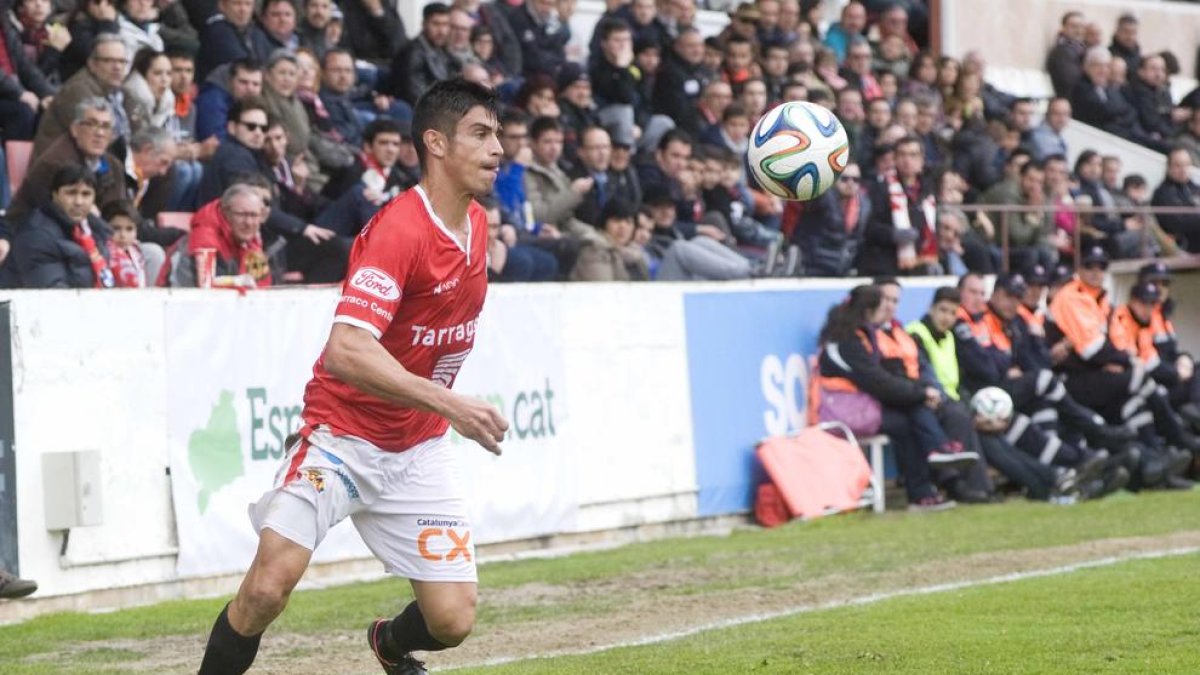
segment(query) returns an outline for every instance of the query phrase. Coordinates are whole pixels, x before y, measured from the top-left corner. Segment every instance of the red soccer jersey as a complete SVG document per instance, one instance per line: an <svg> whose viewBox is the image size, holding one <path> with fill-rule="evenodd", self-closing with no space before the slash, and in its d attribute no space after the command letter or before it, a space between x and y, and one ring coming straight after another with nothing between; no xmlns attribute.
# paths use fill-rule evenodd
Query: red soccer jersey
<svg viewBox="0 0 1200 675"><path fill-rule="evenodd" d="M354 243L334 322L360 327L372 333L398 362L410 372L450 388L472 346L487 287L486 260L487 227L485 211L473 201L468 210L467 247L461 244L433 211L422 188L417 186L387 204L364 228ZM449 421L435 414L396 405L366 393L332 376L325 368L323 353L314 366L314 375L306 387L303 419L308 426L329 425L336 434L360 437L387 451L401 452L446 432Z"/></svg>

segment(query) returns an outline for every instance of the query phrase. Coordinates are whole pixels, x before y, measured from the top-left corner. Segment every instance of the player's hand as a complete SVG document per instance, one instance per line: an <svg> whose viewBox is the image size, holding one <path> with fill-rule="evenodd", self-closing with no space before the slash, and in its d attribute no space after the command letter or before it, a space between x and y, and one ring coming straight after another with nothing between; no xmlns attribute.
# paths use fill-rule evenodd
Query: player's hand
<svg viewBox="0 0 1200 675"><path fill-rule="evenodd" d="M494 406L480 399L456 395L453 403L446 416L454 430L464 437L479 443L485 449L498 456L502 453L500 443L509 427L508 422Z"/></svg>
<svg viewBox="0 0 1200 675"><path fill-rule="evenodd" d="M595 179L591 177L583 177L572 180L570 187L576 193L580 195L585 195L594 187Z"/></svg>
<svg viewBox="0 0 1200 675"><path fill-rule="evenodd" d="M940 405L942 401L942 395L935 387L925 387L925 405L932 409L937 409Z"/></svg>
<svg viewBox="0 0 1200 675"><path fill-rule="evenodd" d="M310 224L306 226L302 233L304 237L314 244L319 244L336 236L335 232L329 229Z"/></svg>

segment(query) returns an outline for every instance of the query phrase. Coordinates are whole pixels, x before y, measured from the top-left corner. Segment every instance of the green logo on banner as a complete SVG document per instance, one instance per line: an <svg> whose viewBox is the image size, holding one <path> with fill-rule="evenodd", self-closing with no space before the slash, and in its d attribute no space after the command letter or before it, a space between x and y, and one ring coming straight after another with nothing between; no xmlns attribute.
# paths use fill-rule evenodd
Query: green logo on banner
<svg viewBox="0 0 1200 675"><path fill-rule="evenodd" d="M205 512L212 495L244 474L242 443L238 430L232 392L222 391L217 402L212 409L206 426L191 433L188 443L188 463L196 480L199 484L198 507L201 514Z"/></svg>

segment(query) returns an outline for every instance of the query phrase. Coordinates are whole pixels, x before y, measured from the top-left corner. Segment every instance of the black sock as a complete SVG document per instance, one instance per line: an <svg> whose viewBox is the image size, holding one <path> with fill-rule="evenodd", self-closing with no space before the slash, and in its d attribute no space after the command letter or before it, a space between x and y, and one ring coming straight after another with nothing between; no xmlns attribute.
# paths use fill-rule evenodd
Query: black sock
<svg viewBox="0 0 1200 675"><path fill-rule="evenodd" d="M228 603L218 617L213 626L198 675L240 675L248 670L255 660L262 634L247 637L236 632L228 621Z"/></svg>
<svg viewBox="0 0 1200 675"><path fill-rule="evenodd" d="M390 621L384 634L381 646L386 658L395 659L413 651L441 651L449 648L432 636L415 599L398 615Z"/></svg>

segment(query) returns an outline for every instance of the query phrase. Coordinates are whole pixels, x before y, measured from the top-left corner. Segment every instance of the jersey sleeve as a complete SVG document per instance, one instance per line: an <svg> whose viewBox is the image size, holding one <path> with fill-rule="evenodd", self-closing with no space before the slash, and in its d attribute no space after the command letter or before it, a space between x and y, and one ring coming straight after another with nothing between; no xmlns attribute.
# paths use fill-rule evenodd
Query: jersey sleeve
<svg viewBox="0 0 1200 675"><path fill-rule="evenodd" d="M341 295L335 311L334 323L348 324L367 330L378 340L391 324L402 301L404 284L414 266L418 253L412 243L389 235L399 228L383 228L377 221L355 241Z"/></svg>

